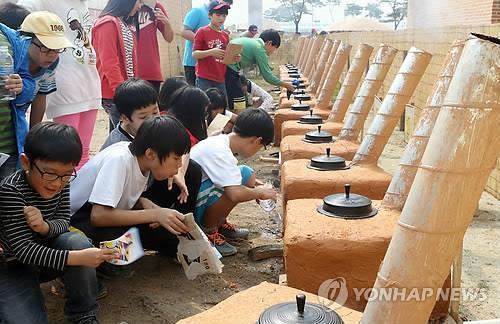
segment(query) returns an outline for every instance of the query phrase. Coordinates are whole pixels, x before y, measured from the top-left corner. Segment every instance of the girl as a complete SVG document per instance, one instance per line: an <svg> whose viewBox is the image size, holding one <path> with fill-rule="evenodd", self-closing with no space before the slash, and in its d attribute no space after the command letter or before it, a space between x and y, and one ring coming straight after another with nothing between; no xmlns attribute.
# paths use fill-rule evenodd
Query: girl
<svg viewBox="0 0 500 324"><path fill-rule="evenodd" d="M211 88L206 90L206 93L210 101L210 103L207 109L207 126L209 126L217 115L218 114L224 115L230 118L230 119L224 128L216 131L207 135L212 136L222 133L226 134L230 133L235 122L237 118L237 115L224 108L226 105L226 98L224 93L220 90L216 88Z"/></svg>

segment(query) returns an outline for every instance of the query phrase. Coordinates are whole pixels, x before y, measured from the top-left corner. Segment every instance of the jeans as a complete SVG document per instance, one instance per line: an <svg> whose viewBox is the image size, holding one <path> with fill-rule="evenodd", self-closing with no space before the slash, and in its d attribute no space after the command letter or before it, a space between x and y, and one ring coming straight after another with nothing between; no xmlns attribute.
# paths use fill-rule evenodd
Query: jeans
<svg viewBox="0 0 500 324"><path fill-rule="evenodd" d="M43 297L40 287L40 283L49 281L59 277L63 280L67 297L64 309L66 318L73 323L96 315L98 308L96 300L97 292L97 281L95 269L81 266L67 266L62 272L52 269L44 268L13 262L0 270L0 322L12 324L37 323L48 323L47 315ZM78 233L66 232L48 241L48 246L58 250L82 250L92 246L87 238Z"/></svg>
<svg viewBox="0 0 500 324"><path fill-rule="evenodd" d="M112 99L102 99L102 105L104 109L108 115L109 119L109 133L110 133L115 129L118 124L120 120L120 114L117 108Z"/></svg>
<svg viewBox="0 0 500 324"><path fill-rule="evenodd" d="M17 166L19 159L17 153L13 154L11 154L7 160L0 167L0 182L5 178L17 171Z"/></svg>

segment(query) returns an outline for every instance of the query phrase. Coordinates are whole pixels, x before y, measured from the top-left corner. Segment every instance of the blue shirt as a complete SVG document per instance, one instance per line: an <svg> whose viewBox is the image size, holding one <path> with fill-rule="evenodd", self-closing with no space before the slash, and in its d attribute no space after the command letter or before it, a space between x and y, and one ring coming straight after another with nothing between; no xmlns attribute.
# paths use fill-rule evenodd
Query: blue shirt
<svg viewBox="0 0 500 324"><path fill-rule="evenodd" d="M208 5L205 5L198 7L193 8L189 11L184 19L183 25L188 29L196 33L199 28L209 25L210 21L208 14ZM193 43L192 41L186 40L185 45L183 61L183 66L188 66L195 67L197 61L192 57Z"/></svg>

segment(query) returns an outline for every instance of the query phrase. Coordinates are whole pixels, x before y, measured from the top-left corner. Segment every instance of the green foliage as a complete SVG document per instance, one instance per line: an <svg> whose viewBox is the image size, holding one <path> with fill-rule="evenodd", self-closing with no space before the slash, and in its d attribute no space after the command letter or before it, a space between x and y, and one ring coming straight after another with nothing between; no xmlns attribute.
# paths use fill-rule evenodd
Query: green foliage
<svg viewBox="0 0 500 324"><path fill-rule="evenodd" d="M389 10L385 17L380 21L385 22L392 22L394 25L394 30L396 30L403 19L406 18L407 14L408 0L379 0L380 4L385 5Z"/></svg>
<svg viewBox="0 0 500 324"><path fill-rule="evenodd" d="M365 6L366 13L367 11L366 17L370 17L378 19L382 18L383 12L380 7L380 4L378 3L368 3L366 7Z"/></svg>
<svg viewBox="0 0 500 324"><path fill-rule="evenodd" d="M349 3L345 6L347 6L344 11L344 14L347 16L357 16L361 15L363 8L363 7L358 5L354 3Z"/></svg>

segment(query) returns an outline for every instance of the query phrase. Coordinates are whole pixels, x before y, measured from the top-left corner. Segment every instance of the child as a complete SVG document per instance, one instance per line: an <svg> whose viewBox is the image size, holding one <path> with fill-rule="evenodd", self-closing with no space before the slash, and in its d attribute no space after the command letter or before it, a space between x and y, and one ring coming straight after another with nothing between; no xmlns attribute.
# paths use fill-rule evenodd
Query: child
<svg viewBox="0 0 500 324"><path fill-rule="evenodd" d="M83 235L68 231L69 223L69 182L76 177L75 168L81 159L82 145L75 128L65 125L46 122L33 127L26 137L25 152L20 157L23 169L6 178L0 186L0 243L3 247L6 259L0 268L0 319L8 323L47 323L48 321L40 286L42 282L61 277L65 284L67 297L65 312L66 318L72 323L98 323L96 317L98 306L96 302L97 284L95 268L103 262L118 257L114 251L94 248Z"/></svg>
<svg viewBox="0 0 500 324"><path fill-rule="evenodd" d="M164 181L176 174L181 165L181 157L190 151L189 135L180 122L169 116L158 116L144 121L132 142L120 142L112 145L97 154L79 171L80 175L71 185L71 224L83 232L96 243L118 238L132 226L136 226L139 230L143 247L171 256L176 255L178 240L176 235L186 232L187 228L183 221L184 215L177 211L169 208L162 208L148 199L141 196L148 183L149 175L158 181Z"/></svg>
<svg viewBox="0 0 500 324"><path fill-rule="evenodd" d="M200 142L192 149L191 156L201 167L203 172L202 183L198 196L195 212L195 218L205 231L209 239L223 256L229 256L237 253L237 248L226 242L225 238L246 238L248 234L248 229L237 229L231 224L225 220L231 211L238 203L258 199L271 199L276 200L276 194L273 190L260 187L254 188L256 180L252 169L243 165L238 167L238 160L233 155L237 154L245 159L254 155L263 147L272 141L274 134L273 122L266 112L259 109L250 109L243 112L237 119L232 133L228 135L221 135L210 137Z"/></svg>
<svg viewBox="0 0 500 324"><path fill-rule="evenodd" d="M137 134L138 130L145 120L158 116L159 113L157 104L158 96L155 89L149 82L136 78L132 78L121 84L117 89L113 99L121 116L121 122L110 134L101 148L102 150L111 145L123 141L132 141ZM167 183L164 181L153 181L148 189L143 196L148 198L161 207L169 207L184 213L193 212L196 201L196 193L198 192L201 180L201 168L193 161L189 160L189 153L183 156L183 164L178 173Z"/></svg>
<svg viewBox="0 0 500 324"><path fill-rule="evenodd" d="M221 133L227 134L230 133L237 118L237 115L233 113L226 109L226 101L225 94L216 88L209 88L205 92L210 101L207 110L207 126L209 126L217 115L220 114L224 115L230 118L225 127L221 130L215 131L215 134L208 134L209 136L213 136L218 135Z"/></svg>
<svg viewBox="0 0 500 324"><path fill-rule="evenodd" d="M189 85L184 77L180 76L181 77L175 77L167 78L163 83L159 92L159 103L160 113L164 115L168 111L171 99L176 90Z"/></svg>
<svg viewBox="0 0 500 324"><path fill-rule="evenodd" d="M240 83L242 92L247 95L247 105L250 107L254 107L268 111L272 110L273 106L273 97L262 88L255 83L247 79L242 73L240 76ZM258 98L255 102L254 98Z"/></svg>
<svg viewBox="0 0 500 324"><path fill-rule="evenodd" d="M219 89L225 93L225 76L227 66L221 61L224 57L226 48L229 41L229 35L220 28L224 23L227 16L230 5L222 1L212 0L209 5L209 12L210 24L198 30L194 38L193 52L192 57L197 60L195 69L196 73L196 86L203 90L214 87Z"/></svg>

